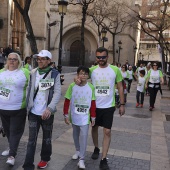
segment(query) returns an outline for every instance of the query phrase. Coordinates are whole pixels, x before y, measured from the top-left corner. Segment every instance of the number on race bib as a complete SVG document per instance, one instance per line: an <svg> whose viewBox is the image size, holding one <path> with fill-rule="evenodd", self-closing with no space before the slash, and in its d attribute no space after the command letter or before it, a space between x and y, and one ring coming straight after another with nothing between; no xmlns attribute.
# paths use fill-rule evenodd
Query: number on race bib
<svg viewBox="0 0 170 170"><path fill-rule="evenodd" d="M0 98L2 99L9 100L10 94L10 90L8 89L2 88L1 86L0 91Z"/></svg>

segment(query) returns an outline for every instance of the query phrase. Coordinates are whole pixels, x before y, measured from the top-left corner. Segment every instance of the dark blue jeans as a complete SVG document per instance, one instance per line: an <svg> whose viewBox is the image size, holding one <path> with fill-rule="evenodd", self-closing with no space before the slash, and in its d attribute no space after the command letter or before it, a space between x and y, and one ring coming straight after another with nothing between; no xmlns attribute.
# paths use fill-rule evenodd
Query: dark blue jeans
<svg viewBox="0 0 170 170"><path fill-rule="evenodd" d="M27 147L27 149L25 161L23 167L26 170L34 170L34 158L36 147L37 139L40 126L42 127L43 136L42 143L41 152L40 157L41 155L41 160L45 161L49 161L52 153L52 146L51 142L53 125L54 117L54 115L51 115L49 119L43 120L42 120L41 116L36 115L32 113L29 113L28 119L29 121L29 137Z"/></svg>
<svg viewBox="0 0 170 170"><path fill-rule="evenodd" d="M144 92L141 92L137 90L136 97L137 103L139 103L143 105L144 99ZM141 96L141 100L140 98Z"/></svg>

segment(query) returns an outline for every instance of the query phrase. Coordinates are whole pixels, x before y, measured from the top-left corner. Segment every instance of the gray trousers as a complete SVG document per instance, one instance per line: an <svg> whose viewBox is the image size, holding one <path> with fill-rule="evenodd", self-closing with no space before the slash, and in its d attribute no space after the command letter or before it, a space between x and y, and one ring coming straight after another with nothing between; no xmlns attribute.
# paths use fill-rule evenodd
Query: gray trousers
<svg viewBox="0 0 170 170"><path fill-rule="evenodd" d="M84 160L86 149L87 145L88 133L89 125L78 126L73 124L72 123L73 131L73 137L76 150L77 151L79 151L80 152L79 157L82 160Z"/></svg>

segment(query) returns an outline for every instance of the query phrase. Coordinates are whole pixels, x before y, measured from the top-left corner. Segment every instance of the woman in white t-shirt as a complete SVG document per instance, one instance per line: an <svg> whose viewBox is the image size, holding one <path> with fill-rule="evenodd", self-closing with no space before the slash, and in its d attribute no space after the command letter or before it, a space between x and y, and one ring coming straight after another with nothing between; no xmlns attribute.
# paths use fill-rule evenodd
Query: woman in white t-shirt
<svg viewBox="0 0 170 170"><path fill-rule="evenodd" d="M26 118L26 90L28 83L29 76L29 72L26 68L22 68L22 62L20 56L16 53L10 53L8 56L6 65L5 65L4 69L0 70L0 114L2 122L3 127L7 137L9 145L9 149L6 150L0 155L4 156L8 156L7 162L6 163L10 165L14 165L15 161L15 157L17 153L17 149L21 138L24 131Z"/></svg>
<svg viewBox="0 0 170 170"><path fill-rule="evenodd" d="M163 84L164 83L163 76L162 72L159 69L158 71L158 66L157 62L154 62L152 65L152 69L148 72L146 84L145 83L146 88L148 88L150 95L150 105L149 110L151 111L153 110L156 99L157 94L158 90L161 90L161 84Z"/></svg>

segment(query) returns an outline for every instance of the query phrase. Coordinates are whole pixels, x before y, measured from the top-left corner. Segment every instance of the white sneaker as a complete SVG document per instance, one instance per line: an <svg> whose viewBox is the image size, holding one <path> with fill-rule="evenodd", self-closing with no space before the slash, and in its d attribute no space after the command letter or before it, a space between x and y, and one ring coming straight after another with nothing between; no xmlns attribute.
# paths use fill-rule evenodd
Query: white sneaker
<svg viewBox="0 0 170 170"><path fill-rule="evenodd" d="M77 159L78 159L80 153L81 152L77 151L76 152L72 157L72 159L76 160Z"/></svg>
<svg viewBox="0 0 170 170"><path fill-rule="evenodd" d="M80 169L85 169L85 167L84 160L79 160L78 164L77 164Z"/></svg>
<svg viewBox="0 0 170 170"><path fill-rule="evenodd" d="M2 156L8 156L9 154L9 149L6 150L1 153Z"/></svg>
<svg viewBox="0 0 170 170"><path fill-rule="evenodd" d="M9 156L11 157L8 157L6 164L12 165L13 166L15 162L15 158L13 156Z"/></svg>

